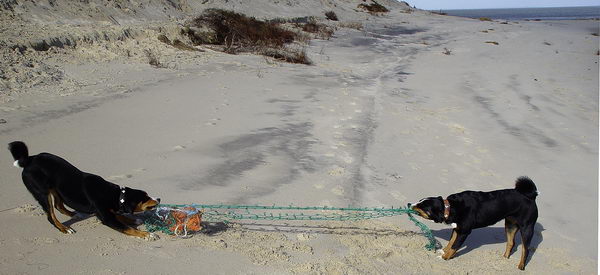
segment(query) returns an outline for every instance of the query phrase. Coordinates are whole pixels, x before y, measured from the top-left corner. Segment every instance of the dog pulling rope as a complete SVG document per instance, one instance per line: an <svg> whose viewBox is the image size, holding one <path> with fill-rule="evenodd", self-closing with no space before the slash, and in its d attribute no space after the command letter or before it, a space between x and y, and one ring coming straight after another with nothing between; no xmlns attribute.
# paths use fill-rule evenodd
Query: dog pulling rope
<svg viewBox="0 0 600 275"><path fill-rule="evenodd" d="M148 217L144 222L147 229L152 232L157 231L179 236L187 236L189 232L201 230L200 219L211 222L228 222L232 220L272 220L331 221L354 221L401 215L406 214L409 218L421 231L430 242L424 247L429 250L435 250L439 245L428 227L411 215L418 213L410 208L357 208L349 207L343 208L322 206L324 207L276 206L242 205L213 205L193 204L189 205L161 204L156 209L153 215ZM312 213L284 213L287 211L312 211ZM256 212L263 211L261 214Z"/></svg>

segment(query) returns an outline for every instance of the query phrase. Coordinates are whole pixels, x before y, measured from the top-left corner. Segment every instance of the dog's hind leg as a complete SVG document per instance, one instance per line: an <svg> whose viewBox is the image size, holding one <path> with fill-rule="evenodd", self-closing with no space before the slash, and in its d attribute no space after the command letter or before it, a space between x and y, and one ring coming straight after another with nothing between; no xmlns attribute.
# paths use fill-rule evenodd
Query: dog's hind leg
<svg viewBox="0 0 600 275"><path fill-rule="evenodd" d="M47 187L49 185L45 182L47 181L42 172L34 169L30 169L29 173L22 173L22 179L24 184L27 189L40 205L45 212L48 213L49 204L48 200L47 195L49 191Z"/></svg>
<svg viewBox="0 0 600 275"><path fill-rule="evenodd" d="M58 193L53 190L50 192L52 193L54 198L55 198L55 208L61 213L70 217L72 217L76 215L76 213L69 210L65 208L64 203L62 199Z"/></svg>
<svg viewBox="0 0 600 275"><path fill-rule="evenodd" d="M504 258L509 258L511 254L512 250L514 246L514 242L516 234L519 230L519 226L518 225L514 219L508 216L505 220L505 231L507 238L506 250L504 254Z"/></svg>
<svg viewBox="0 0 600 275"><path fill-rule="evenodd" d="M526 226L525 226L521 228L522 248L523 250L521 256L520 262L518 266L519 270L524 270L527 260L529 253L529 246L530 246L534 231L534 224Z"/></svg>
<svg viewBox="0 0 600 275"><path fill-rule="evenodd" d="M47 200L49 204L47 212L48 218L49 221L58 229L63 233L68 234L72 234L76 232L71 228L62 224L56 217L55 213L54 212L54 207L56 207L56 203L55 192L54 190L50 190L49 194L48 192Z"/></svg>
<svg viewBox="0 0 600 275"><path fill-rule="evenodd" d="M46 214L48 221L63 233L74 233L73 229L71 229L61 224L56 218L54 214L54 200L50 190L48 180L42 171L34 169L30 169L28 173L23 173L22 178L23 182L28 190L40 205Z"/></svg>

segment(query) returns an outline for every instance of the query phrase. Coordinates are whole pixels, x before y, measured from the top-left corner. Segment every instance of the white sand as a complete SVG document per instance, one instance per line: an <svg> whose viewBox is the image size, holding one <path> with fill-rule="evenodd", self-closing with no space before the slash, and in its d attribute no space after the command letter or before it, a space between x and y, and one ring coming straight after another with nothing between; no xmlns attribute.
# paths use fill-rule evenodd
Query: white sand
<svg viewBox="0 0 600 275"><path fill-rule="evenodd" d="M169 203L208 203L353 206L402 206L426 196L444 196L464 190L491 190L512 187L517 176L530 175L542 193L537 200L540 213L533 242L535 249L524 273L530 274L551 273L595 273L597 268L598 140L598 55L598 21L517 22L488 22L433 15L418 11L406 14L400 5L382 17L352 10L360 1L259 1L250 7L233 0L225 4L254 15L306 16L334 9L346 24L363 24L364 30L339 27L331 40L313 40L307 48L313 66L286 64L253 55L228 55L208 50L204 52L183 52L155 41L158 33L173 33L181 19L202 9L195 3L176 8L139 10L129 18L123 9L111 9L99 14L110 15L121 24L87 24L104 20L98 15L82 19L70 13L50 15L39 7L18 10L30 16L28 24L43 24L49 35L65 29L62 24L80 24L82 37L91 30L108 33L130 29L135 35L122 41L97 41L70 49L52 49L47 52L3 53L3 65L33 63L9 77L0 96L0 145L15 140L25 140L33 154L44 151L61 155L83 170L96 173L118 184L143 189ZM427 242L405 217L350 223L274 223L244 221L223 232L180 239L161 234L161 240L150 242L127 237L99 224L95 217L71 224L78 233L66 236L52 227L25 188L7 150L0 159L3 189L0 195L0 273L13 274L149 274L182 273L236 274L293 273L364 274L516 273L521 250L520 246L509 260L502 258L505 242L503 223L474 231L456 258L446 262L422 248ZM150 48L168 68L150 68L143 52ZM39 39L39 33L19 36L13 28L2 29L10 41ZM428 222L440 242L445 245L451 229ZM210 1L209 6L226 5Z"/></svg>

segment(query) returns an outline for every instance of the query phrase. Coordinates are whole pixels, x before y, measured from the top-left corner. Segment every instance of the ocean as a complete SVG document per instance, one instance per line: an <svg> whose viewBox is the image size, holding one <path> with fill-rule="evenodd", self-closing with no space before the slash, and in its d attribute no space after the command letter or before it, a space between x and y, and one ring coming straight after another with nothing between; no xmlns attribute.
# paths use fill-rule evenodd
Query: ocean
<svg viewBox="0 0 600 275"><path fill-rule="evenodd" d="M492 19L517 20L562 20L585 19L595 19L600 18L600 6L588 6L586 7L566 7L544 8L521 8L499 9L484 9L450 10L442 10L440 11L452 16L456 16L472 18L477 18L486 17ZM437 10L433 12L441 12Z"/></svg>

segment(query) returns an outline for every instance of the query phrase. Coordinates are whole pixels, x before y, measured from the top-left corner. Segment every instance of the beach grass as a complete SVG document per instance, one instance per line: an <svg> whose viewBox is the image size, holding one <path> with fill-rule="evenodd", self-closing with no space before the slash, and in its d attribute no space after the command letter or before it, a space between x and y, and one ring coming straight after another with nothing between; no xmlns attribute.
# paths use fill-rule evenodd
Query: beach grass
<svg viewBox="0 0 600 275"><path fill-rule="evenodd" d="M332 11L329 11L325 13L326 19L333 21L337 21L339 20L336 13Z"/></svg>
<svg viewBox="0 0 600 275"><path fill-rule="evenodd" d="M375 1L372 2L374 3L368 4L362 3L358 5L358 8L361 8L369 12L370 13L382 13L389 12L389 9Z"/></svg>
<svg viewBox="0 0 600 275"><path fill-rule="evenodd" d="M182 31L194 44L199 45L205 44L222 46L221 50L227 53L234 54L242 52L251 52L275 58L286 62L302 64L312 64L307 56L304 48L287 46L295 42L306 43L311 39L306 35L282 26L286 20L263 21L232 11L220 9L207 9L204 13L192 20L190 26ZM306 32L316 33L318 38L329 38L333 33L332 29L323 24L318 24L312 20L307 23L294 23Z"/></svg>

